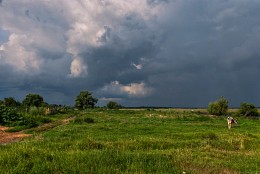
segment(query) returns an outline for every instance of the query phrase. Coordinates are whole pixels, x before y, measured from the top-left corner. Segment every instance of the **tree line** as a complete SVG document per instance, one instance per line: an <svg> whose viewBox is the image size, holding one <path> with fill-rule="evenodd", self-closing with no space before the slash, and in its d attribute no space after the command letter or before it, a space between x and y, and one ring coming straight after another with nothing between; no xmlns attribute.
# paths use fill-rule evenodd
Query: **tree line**
<svg viewBox="0 0 260 174"><path fill-rule="evenodd" d="M3 105L7 107L23 107L27 110L31 107L35 107L37 108L42 107L59 106L55 104L51 105L45 102L42 96L38 94L28 94L22 102L17 101L12 97L4 98L4 100L0 100L0 105ZM97 105L98 99L92 96L92 92L86 91L81 91L76 97L74 106L75 108L80 110L89 108L93 108ZM222 96L217 100L208 104L208 109L207 109L209 114L220 116L223 115L227 115L229 106L228 105L228 100ZM257 109L255 105L251 103L242 102L237 113L240 115L245 116L258 116L259 114ZM109 101L106 106L107 108L112 109L118 109L123 107L123 106L114 101Z"/></svg>
<svg viewBox="0 0 260 174"><path fill-rule="evenodd" d="M93 97L92 92L86 91L81 91L75 98L75 102L74 106L68 106L53 104L48 104L40 94L33 94L31 93L25 96L25 98L20 102L11 97L4 98L3 100L0 100L0 125L5 125L17 127L28 128L34 127L44 123L52 121L47 117L44 116L49 115L69 113L70 112L74 114L76 109L77 110L92 109L96 107L98 100L97 98ZM122 107L121 105L113 101L108 102L106 107L110 109L118 109Z"/></svg>
<svg viewBox="0 0 260 174"><path fill-rule="evenodd" d="M75 102L74 107L69 106L65 106L54 104L49 104L45 102L42 96L38 94L28 94L21 102L17 101L12 97L7 97L0 101L0 125L22 126L33 127L46 122L51 121L44 115L50 115L62 113L75 112L75 108L77 110L91 109L95 108L98 101L98 98L93 97L92 92L86 91L81 91L75 98ZM222 96L220 99L215 101L208 104L208 113L212 115L223 116L229 115L228 110L228 100ZM257 109L254 104L248 103L241 103L239 108L237 112L233 113L237 116L246 116L244 117L253 116L258 116L259 114ZM109 101L106 106L106 108L111 109L118 109L124 107L114 101Z"/></svg>
<svg viewBox="0 0 260 174"><path fill-rule="evenodd" d="M30 107L38 107L36 108L42 107L55 106L56 104L51 105L44 101L44 100L42 96L38 94L33 94L29 93L31 94L26 95L25 99L20 102L16 100L12 97L8 97L3 99L4 100L0 100L0 105L3 105L7 107L24 107L28 109ZM98 99L94 97L93 98L92 92L86 91L81 91L76 97L74 107L81 110L81 109L94 108L96 105L98 101ZM111 109L118 109L122 107L121 105L114 101L110 101L107 103L107 107Z"/></svg>

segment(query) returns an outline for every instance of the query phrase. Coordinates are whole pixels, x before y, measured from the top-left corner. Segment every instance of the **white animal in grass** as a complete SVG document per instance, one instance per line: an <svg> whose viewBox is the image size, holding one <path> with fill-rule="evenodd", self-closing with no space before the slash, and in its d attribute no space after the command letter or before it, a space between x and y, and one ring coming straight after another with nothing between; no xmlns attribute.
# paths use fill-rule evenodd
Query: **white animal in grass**
<svg viewBox="0 0 260 174"><path fill-rule="evenodd" d="M227 117L228 127L230 129L231 129L233 124L237 124L237 121L232 117Z"/></svg>

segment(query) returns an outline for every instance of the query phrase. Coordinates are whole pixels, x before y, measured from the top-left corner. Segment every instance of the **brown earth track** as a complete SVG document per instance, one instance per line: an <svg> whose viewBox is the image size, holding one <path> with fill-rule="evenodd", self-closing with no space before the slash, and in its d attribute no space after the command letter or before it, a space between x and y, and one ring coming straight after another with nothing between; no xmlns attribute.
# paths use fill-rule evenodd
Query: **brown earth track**
<svg viewBox="0 0 260 174"><path fill-rule="evenodd" d="M0 144L4 145L7 144L14 142L16 142L20 140L25 137L31 136L31 134L26 134L22 132L24 131L14 132L5 132L5 130L11 129L8 127L0 126Z"/></svg>
<svg viewBox="0 0 260 174"><path fill-rule="evenodd" d="M23 132L26 130L24 130L17 132L5 132L9 129L11 129L10 127L0 126L0 145L4 145L19 141L24 138L27 137L32 136L32 134L27 134ZM73 116L68 118L54 122L41 125L35 128L32 129L37 130L39 131L37 132L41 132L38 130L48 130L52 128L56 127L60 125L65 125L69 123L71 121L75 119L75 116Z"/></svg>

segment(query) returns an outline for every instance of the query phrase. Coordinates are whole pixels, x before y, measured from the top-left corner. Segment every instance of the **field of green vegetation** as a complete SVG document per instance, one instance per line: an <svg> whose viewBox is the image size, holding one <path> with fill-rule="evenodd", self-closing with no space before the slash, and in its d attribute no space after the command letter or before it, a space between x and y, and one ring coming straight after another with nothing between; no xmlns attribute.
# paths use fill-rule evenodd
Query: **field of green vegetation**
<svg viewBox="0 0 260 174"><path fill-rule="evenodd" d="M238 123L230 131L227 127L226 117L216 116L208 116L204 112L197 110L179 110L169 109L157 110L151 109L129 110L130 109L120 110L91 109L83 111L76 111L72 114L74 118L69 124L65 124L47 129L40 129L34 128L26 131L34 135L22 141L5 145L0 145L0 168L1 174L10 173L53 173L57 174L64 173L98 173L102 174L127 173L203 173L207 174L212 173L225 173L229 174L236 173L260 173L260 123L258 118L249 118L237 117ZM62 116L57 116L56 120L61 117L65 118Z"/></svg>

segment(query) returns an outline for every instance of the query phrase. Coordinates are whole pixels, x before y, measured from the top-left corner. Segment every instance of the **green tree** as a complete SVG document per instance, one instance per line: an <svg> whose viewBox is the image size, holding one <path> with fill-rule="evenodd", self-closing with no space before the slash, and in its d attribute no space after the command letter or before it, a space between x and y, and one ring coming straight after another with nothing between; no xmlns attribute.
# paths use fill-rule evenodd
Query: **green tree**
<svg viewBox="0 0 260 174"><path fill-rule="evenodd" d="M256 106L254 104L248 103L241 103L239 109L238 113L241 115L246 116L258 116L258 112Z"/></svg>
<svg viewBox="0 0 260 174"><path fill-rule="evenodd" d="M43 105L44 105L44 100L42 96L38 94L30 94L26 95L25 99L22 101L23 105L28 107L33 106L37 107L37 108Z"/></svg>
<svg viewBox="0 0 260 174"><path fill-rule="evenodd" d="M107 108L110 109L117 109L122 108L122 106L116 102L114 101L109 101L107 104Z"/></svg>
<svg viewBox="0 0 260 174"><path fill-rule="evenodd" d="M8 107L16 107L20 105L21 104L12 97L7 97L9 98L4 98L3 104Z"/></svg>
<svg viewBox="0 0 260 174"><path fill-rule="evenodd" d="M218 115L218 116L222 115L226 115L228 110L228 100L223 97L220 98L220 99L214 102L210 102L208 106L208 112L213 115Z"/></svg>
<svg viewBox="0 0 260 174"><path fill-rule="evenodd" d="M91 92L87 91L81 91L79 95L77 96L76 97L75 102L75 106L78 110L79 109L94 108L96 103L97 103L98 99L97 99L93 97Z"/></svg>

